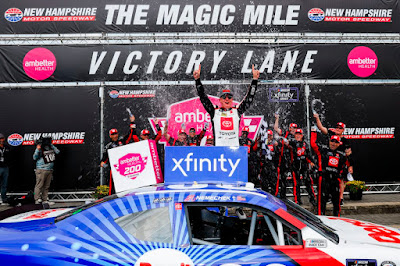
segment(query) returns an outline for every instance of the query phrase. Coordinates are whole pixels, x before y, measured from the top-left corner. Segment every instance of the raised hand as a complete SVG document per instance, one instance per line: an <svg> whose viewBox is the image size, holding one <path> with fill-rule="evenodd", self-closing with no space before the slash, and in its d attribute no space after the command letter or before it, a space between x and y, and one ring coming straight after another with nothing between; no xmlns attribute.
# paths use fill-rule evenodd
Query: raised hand
<svg viewBox="0 0 400 266"><path fill-rule="evenodd" d="M201 68L201 64L199 64L199 68L193 72L193 76L195 80L199 79L200 78Z"/></svg>
<svg viewBox="0 0 400 266"><path fill-rule="evenodd" d="M254 67L254 63L252 66L253 79L255 80L259 80L258 79L260 75L260 71L255 69Z"/></svg>

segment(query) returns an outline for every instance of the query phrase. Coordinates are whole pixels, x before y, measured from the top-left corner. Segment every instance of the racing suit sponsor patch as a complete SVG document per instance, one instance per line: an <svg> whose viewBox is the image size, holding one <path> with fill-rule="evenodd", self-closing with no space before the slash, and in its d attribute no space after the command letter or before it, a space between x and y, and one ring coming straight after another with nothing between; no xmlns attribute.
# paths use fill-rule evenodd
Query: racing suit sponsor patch
<svg viewBox="0 0 400 266"><path fill-rule="evenodd" d="M221 129L224 130L232 130L234 129L233 118L231 117L221 117Z"/></svg>

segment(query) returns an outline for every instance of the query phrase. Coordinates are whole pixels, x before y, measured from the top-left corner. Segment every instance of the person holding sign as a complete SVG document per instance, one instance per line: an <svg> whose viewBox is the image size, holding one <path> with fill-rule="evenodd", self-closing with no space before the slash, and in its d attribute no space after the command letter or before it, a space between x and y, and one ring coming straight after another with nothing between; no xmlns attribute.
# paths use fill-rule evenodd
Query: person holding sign
<svg viewBox="0 0 400 266"><path fill-rule="evenodd" d="M48 204L48 193L53 174L54 162L56 158L55 155L61 153L52 143L52 138L41 138L38 142L34 153L33 158L36 162L36 167L35 171L36 177L36 184L34 190L34 194L35 204Z"/></svg>
<svg viewBox="0 0 400 266"><path fill-rule="evenodd" d="M212 121L213 133L215 140L215 146L239 146L239 131L240 119L242 115L250 106L253 101L257 87L258 79L260 75L260 71L256 70L253 64L252 69L253 79L245 97L238 107L233 106L233 95L230 89L223 89L220 94L220 106L218 107L213 105L206 93L200 79L201 65L199 65L199 68L193 72L193 74L198 94L205 109L210 115Z"/></svg>

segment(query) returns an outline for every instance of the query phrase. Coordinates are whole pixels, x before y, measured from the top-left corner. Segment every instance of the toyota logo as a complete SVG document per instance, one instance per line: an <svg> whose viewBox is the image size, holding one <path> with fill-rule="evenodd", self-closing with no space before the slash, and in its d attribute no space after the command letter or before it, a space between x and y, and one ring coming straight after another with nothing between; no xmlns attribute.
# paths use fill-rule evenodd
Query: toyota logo
<svg viewBox="0 0 400 266"><path fill-rule="evenodd" d="M232 122L230 121L223 121L222 124L224 127L231 127L232 126Z"/></svg>

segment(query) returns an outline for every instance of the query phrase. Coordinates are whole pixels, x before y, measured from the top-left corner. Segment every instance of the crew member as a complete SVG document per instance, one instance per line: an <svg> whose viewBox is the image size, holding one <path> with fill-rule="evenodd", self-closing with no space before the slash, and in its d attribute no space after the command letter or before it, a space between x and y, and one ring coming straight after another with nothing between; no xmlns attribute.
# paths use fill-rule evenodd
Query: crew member
<svg viewBox="0 0 400 266"><path fill-rule="evenodd" d="M290 171L292 167L293 157L292 151L289 142L294 141L295 139L294 135L297 128L297 124L293 123L289 123L289 129L283 135L283 130L279 126L279 115L275 113L275 118L274 129L278 134L278 135L282 137L279 146L280 149L278 155L278 183L283 180L282 178L286 179L283 183L284 185L287 181L287 177L292 174L293 184L293 191L295 202L297 203L299 197L301 197L297 188L297 182L296 178L291 171Z"/></svg>
<svg viewBox="0 0 400 266"><path fill-rule="evenodd" d="M276 167L277 165L276 146L278 145L277 141L273 139L273 131L268 129L267 133L266 148L265 150L261 149L261 185L261 189L272 194L276 194L275 193L277 178L277 171Z"/></svg>
<svg viewBox="0 0 400 266"><path fill-rule="evenodd" d="M206 141L205 146L214 146L214 139L212 135L207 135L206 137Z"/></svg>
<svg viewBox="0 0 400 266"><path fill-rule="evenodd" d="M178 136L175 140L172 136L171 137L168 133L168 123L167 121L165 127L164 131L164 135L166 139L168 144L171 146L188 146L187 134L186 133L184 129L181 129L177 132Z"/></svg>
<svg viewBox="0 0 400 266"><path fill-rule="evenodd" d="M277 180L276 185L275 196L277 196L280 187L279 195L281 199L286 199L286 195L287 179L290 174L291 176L291 171L293 159L292 147L289 145L289 141L285 138L281 138L276 147L278 153L277 166ZM297 190L296 186L293 186L293 194L297 200Z"/></svg>
<svg viewBox="0 0 400 266"><path fill-rule="evenodd" d="M248 138L249 131L249 127L243 127L242 132L242 134L239 140L239 142L240 146L244 146L247 147L248 159L248 167L249 181L257 186L260 182L258 180L258 170L259 168L257 152L257 141L253 141L252 139Z"/></svg>
<svg viewBox="0 0 400 266"><path fill-rule="evenodd" d="M191 128L189 129L188 144L190 146L200 146L200 143L206 132L208 127L208 123L206 122L200 134L196 135L196 130L195 128Z"/></svg>
<svg viewBox="0 0 400 266"><path fill-rule="evenodd" d="M323 126L318 113L313 113L316 120L316 124L318 128L324 135L328 135L329 139L333 135L338 135L341 139L341 144L338 148L338 150L346 154L346 160L347 158L346 164L341 175L340 190L340 202L343 206L343 197L345 186L344 181L347 177L347 173L353 174L353 167L354 163L352 155L352 150L348 139L344 137L345 124L342 122L338 122L335 128L328 129Z"/></svg>
<svg viewBox="0 0 400 266"><path fill-rule="evenodd" d="M290 141L293 141L294 139L295 130L296 130L298 126L294 123L290 123L289 126L289 130L286 131L284 135L283 132L283 131L279 126L279 115L277 114L275 114L275 119L274 130L280 135L278 136L282 136Z"/></svg>
<svg viewBox="0 0 400 266"><path fill-rule="evenodd" d="M198 70L195 70L193 74L196 84L197 91L201 101L205 109L210 115L212 121L213 133L215 140L215 146L239 146L239 129L240 119L242 115L251 104L253 102L257 87L258 80L260 73L259 71L254 69L254 64L252 67L253 80L244 99L238 107L233 107L233 95L230 89L224 89L220 94L220 107L214 106L206 94L200 79L201 64Z"/></svg>
<svg viewBox="0 0 400 266"><path fill-rule="evenodd" d="M129 133L120 139L119 135L118 130L114 128L110 130L109 131L110 142L106 144L101 161L100 166L103 167L108 163L108 150L116 147L139 141L139 139L137 136L136 132L135 117L132 115L130 118L130 122Z"/></svg>
<svg viewBox="0 0 400 266"><path fill-rule="evenodd" d="M162 131L157 119L155 119L155 123L157 131L157 135L151 138L150 135L150 131L147 129L143 129L140 134L140 139L143 140L147 140L151 139L155 140L156 144L158 143L162 136Z"/></svg>
<svg viewBox="0 0 400 266"><path fill-rule="evenodd" d="M7 196L6 196L8 180L9 172L9 157L10 151L9 147L5 144L5 137L1 132L0 135L0 177L1 193L2 205L7 205Z"/></svg>
<svg viewBox="0 0 400 266"><path fill-rule="evenodd" d="M105 167L108 163L109 159L108 154L108 150L116 147L128 144L132 142L138 142L139 140L136 133L135 117L132 115L130 118L130 122L129 133L120 139L119 135L118 130L114 128L110 130L109 131L110 142L106 144L104 150L100 164L100 167ZM109 194L110 196L113 190L112 181L112 174L110 170L109 187Z"/></svg>
<svg viewBox="0 0 400 266"><path fill-rule="evenodd" d="M333 205L333 216L340 216L340 173L344 166L346 159L345 154L337 149L341 144L341 140L339 136L333 135L330 137L328 146L317 143L317 132L312 129L311 136L311 146L317 155L319 175L318 180L318 215L325 215L327 201L331 197Z"/></svg>
<svg viewBox="0 0 400 266"><path fill-rule="evenodd" d="M290 142L294 156L293 167L293 179L297 186L297 203L301 205L302 203L300 190L301 180L300 175L304 183L309 196L309 202L314 206L316 206L316 197L313 186L313 181L309 171L309 167L314 167L308 146L304 140L303 129L295 129L295 140Z"/></svg>

